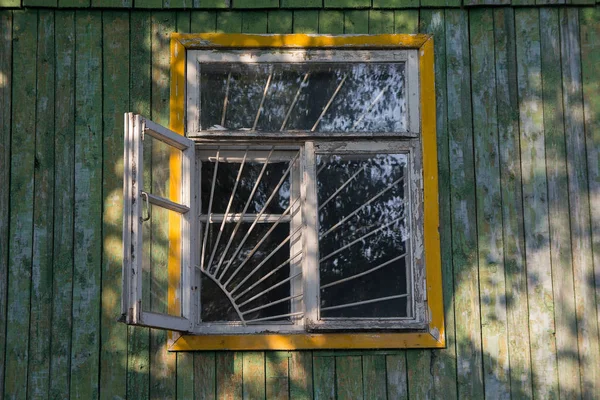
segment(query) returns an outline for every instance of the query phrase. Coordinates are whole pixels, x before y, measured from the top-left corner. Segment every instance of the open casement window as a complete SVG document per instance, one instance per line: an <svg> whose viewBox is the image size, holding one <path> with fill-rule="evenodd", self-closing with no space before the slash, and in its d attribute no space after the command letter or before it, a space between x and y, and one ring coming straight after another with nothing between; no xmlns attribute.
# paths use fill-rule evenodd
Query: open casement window
<svg viewBox="0 0 600 400"><path fill-rule="evenodd" d="M125 117L124 164L124 252L122 311L127 323L189 332L192 328L193 312L191 305L191 266L194 252L192 247L193 211L193 194L189 189L193 187L195 146L194 142L138 115L127 113ZM145 148L151 151L150 158L156 160L151 166L144 166ZM149 167L157 169L150 173L145 169ZM173 285L173 280L181 283ZM173 279L169 282L169 274Z"/></svg>
<svg viewBox="0 0 600 400"><path fill-rule="evenodd" d="M439 250L435 137L435 100L433 96L433 49L430 36L386 35L372 37L373 48L364 45L365 36L334 37L295 35L173 35L171 131L136 115L126 115L124 314L128 323L181 331L171 350L444 347ZM302 44L272 49L291 40Z"/></svg>

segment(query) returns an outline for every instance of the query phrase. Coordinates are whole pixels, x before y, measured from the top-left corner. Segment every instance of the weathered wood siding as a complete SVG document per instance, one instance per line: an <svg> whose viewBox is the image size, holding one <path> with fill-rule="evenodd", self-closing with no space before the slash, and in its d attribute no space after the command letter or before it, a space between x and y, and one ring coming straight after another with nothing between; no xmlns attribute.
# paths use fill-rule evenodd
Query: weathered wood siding
<svg viewBox="0 0 600 400"><path fill-rule="evenodd" d="M0 18L0 399L44 398L61 399L230 398L363 399L600 398L600 7L499 7L459 8L461 0L234 0L231 7L226 0L22 0L0 0ZM169 33L176 32L314 33L429 33L434 34L443 280L448 346L445 350L167 353L165 332L117 324L120 306L123 112L137 111L161 123L168 124L169 82ZM500 4L527 5L556 2L525 0L467 0L464 5ZM172 7L203 10L129 10ZM568 3L585 4L594 0L579 0Z"/></svg>

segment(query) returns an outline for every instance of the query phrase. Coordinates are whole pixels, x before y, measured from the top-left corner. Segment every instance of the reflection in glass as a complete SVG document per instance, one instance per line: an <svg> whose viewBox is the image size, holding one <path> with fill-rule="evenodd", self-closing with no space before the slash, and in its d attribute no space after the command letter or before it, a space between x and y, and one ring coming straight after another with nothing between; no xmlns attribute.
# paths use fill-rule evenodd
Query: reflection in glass
<svg viewBox="0 0 600 400"><path fill-rule="evenodd" d="M152 217L142 223L142 241L144 245L142 251L142 302L144 311L181 316L181 310L174 312L168 309L168 270L169 258L174 249L180 248L179 237L169 237L170 224L176 225L179 230L182 222L180 214L155 205L150 204L149 212L144 204L144 216L148 215Z"/></svg>
<svg viewBox="0 0 600 400"><path fill-rule="evenodd" d="M404 154L345 154L341 155L319 155L317 162L317 186L319 210L319 264L321 291L320 314L322 318L351 317L363 318L376 317L409 317L410 286L409 261L407 255L409 230L406 215L407 194L406 189L408 155Z"/></svg>
<svg viewBox="0 0 600 400"><path fill-rule="evenodd" d="M291 131L338 132L405 132L407 128L405 66L403 62L390 63L299 63L283 64L204 63L200 67L200 124L203 130L254 130L268 132Z"/></svg>
<svg viewBox="0 0 600 400"><path fill-rule="evenodd" d="M293 221L299 217L298 187L292 190L293 175L297 173L299 152L290 152L289 159L271 158L274 148L270 152L249 157L247 151L240 151L239 156L221 157L219 151L201 163L201 216L202 239L200 243L200 287L201 321L206 322L227 322L247 324L258 323L290 323L302 313L295 304L302 295L297 289L302 279L297 268L302 253L292 255L291 250L299 247L301 225Z"/></svg>

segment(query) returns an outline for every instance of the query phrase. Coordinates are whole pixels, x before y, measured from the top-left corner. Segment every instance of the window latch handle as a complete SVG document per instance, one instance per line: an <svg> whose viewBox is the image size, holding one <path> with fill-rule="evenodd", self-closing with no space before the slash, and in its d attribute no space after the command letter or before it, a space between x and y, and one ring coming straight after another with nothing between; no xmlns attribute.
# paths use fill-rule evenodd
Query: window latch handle
<svg viewBox="0 0 600 400"><path fill-rule="evenodd" d="M151 219L151 210L149 202L149 198L148 193L147 193L143 191L141 193L141 197L143 198L146 205L146 216L143 215L143 210L142 213L142 222L145 222Z"/></svg>

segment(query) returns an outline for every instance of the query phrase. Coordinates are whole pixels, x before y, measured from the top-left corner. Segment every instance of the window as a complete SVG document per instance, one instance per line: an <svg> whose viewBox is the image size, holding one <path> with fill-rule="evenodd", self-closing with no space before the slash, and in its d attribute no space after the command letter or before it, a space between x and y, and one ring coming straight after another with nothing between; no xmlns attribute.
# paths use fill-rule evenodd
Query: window
<svg viewBox="0 0 600 400"><path fill-rule="evenodd" d="M370 36L240 35L173 35L171 131L138 115L126 114L123 314L126 322L176 331L171 349L237 348L440 347L444 344L439 255L435 134L431 39L427 36L391 35Z"/></svg>

